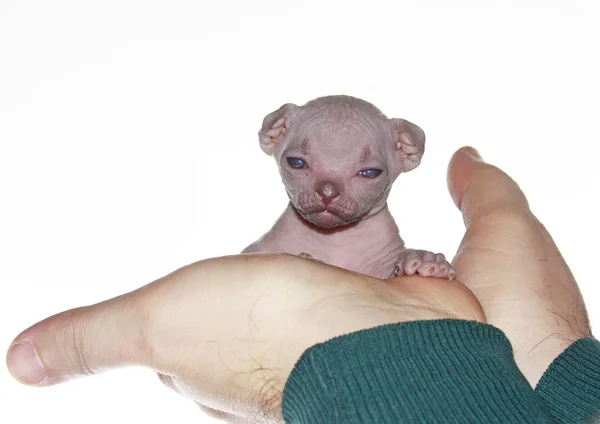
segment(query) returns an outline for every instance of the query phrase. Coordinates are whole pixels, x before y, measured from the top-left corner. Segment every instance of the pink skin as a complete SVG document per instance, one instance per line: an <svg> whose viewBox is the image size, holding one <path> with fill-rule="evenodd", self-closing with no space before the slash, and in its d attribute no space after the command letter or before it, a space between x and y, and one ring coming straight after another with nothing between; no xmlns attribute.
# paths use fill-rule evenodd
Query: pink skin
<svg viewBox="0 0 600 424"><path fill-rule="evenodd" d="M441 254L405 248L397 227L387 207L387 198L392 185L400 173L410 171L419 165L424 149L425 135L419 127L402 119L389 119L370 103L348 96L330 96L316 99L300 107L288 103L265 117L259 136L261 149L276 159L290 203L270 231L245 249L242 253L263 252L288 253L318 260L347 269L378 278L418 274L429 277L454 278L454 269ZM369 169L382 171L377 176ZM296 167L289 164L288 159L292 160Z"/></svg>

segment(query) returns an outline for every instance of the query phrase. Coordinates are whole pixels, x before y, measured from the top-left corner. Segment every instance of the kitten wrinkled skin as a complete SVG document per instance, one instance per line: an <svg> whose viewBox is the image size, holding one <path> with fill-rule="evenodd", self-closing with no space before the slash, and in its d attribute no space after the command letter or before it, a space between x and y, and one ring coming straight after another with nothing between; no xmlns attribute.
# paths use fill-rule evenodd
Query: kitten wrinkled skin
<svg viewBox="0 0 600 424"><path fill-rule="evenodd" d="M246 248L243 253L265 252L294 254L378 278L386 279L396 276L417 274L428 277L453 278L455 270L443 255L423 250L406 249L400 236L398 228L387 206L387 200L392 184L401 173L410 171L419 165L424 152L425 134L418 126L403 119L388 119L378 108L363 100L348 96L328 96L315 99L302 106L287 103L265 117L259 135L260 147L277 162L284 186L290 200L288 206L272 228L257 241Z"/></svg>

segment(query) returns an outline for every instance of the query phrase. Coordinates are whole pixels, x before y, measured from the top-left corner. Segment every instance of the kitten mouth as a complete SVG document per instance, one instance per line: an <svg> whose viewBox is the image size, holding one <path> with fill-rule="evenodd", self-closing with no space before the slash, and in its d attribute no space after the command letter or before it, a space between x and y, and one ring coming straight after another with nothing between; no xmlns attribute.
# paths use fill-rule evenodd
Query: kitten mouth
<svg viewBox="0 0 600 424"><path fill-rule="evenodd" d="M321 205L301 210L301 214L306 218L313 216L319 215L328 216L335 216L343 219L342 217L336 209L331 207L331 205L327 206Z"/></svg>
<svg viewBox="0 0 600 424"><path fill-rule="evenodd" d="M325 208L322 208L321 210L310 212L312 213L303 214L304 219L318 227L325 228L334 228L344 226L352 223L357 220L352 217L347 217L342 214L336 212L338 211Z"/></svg>
<svg viewBox="0 0 600 424"><path fill-rule="evenodd" d="M301 216L307 221L319 227L326 228L333 228L346 225L354 222L360 219L356 214L339 206L334 203L325 204L323 203L313 203L302 207L298 207L297 209Z"/></svg>
<svg viewBox="0 0 600 424"><path fill-rule="evenodd" d="M349 222L335 214L332 213L324 209L323 211L311 214L305 218L313 224L319 227L326 228L333 228L345 225L349 223Z"/></svg>

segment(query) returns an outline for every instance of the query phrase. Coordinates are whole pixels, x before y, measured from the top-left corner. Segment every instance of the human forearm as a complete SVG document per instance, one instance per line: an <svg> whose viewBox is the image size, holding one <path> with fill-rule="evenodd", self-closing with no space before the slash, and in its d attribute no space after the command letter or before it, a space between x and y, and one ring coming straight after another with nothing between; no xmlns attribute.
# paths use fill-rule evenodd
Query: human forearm
<svg viewBox="0 0 600 424"><path fill-rule="evenodd" d="M540 396L533 391L514 362L510 343L501 331L491 326L474 322L454 320L435 320L383 326L346 335L315 346L307 350L296 365L285 387L283 398L283 417L289 423L320 422L436 422L442 423L489 422L550 423L553 418Z"/></svg>

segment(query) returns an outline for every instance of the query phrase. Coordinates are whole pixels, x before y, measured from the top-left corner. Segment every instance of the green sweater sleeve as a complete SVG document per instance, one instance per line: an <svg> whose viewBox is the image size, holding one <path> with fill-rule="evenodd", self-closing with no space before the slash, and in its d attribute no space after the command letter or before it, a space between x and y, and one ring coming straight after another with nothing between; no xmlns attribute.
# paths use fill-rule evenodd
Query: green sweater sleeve
<svg viewBox="0 0 600 424"><path fill-rule="evenodd" d="M553 423L554 419L541 396L534 392L515 364L510 343L501 331L489 325L469 321L449 320L435 320L386 325L345 335L311 347L299 359L285 385L282 401L282 413L286 423L524 423Z"/></svg>
<svg viewBox="0 0 600 424"><path fill-rule="evenodd" d="M535 390L544 400L555 419L557 423L600 423L600 342L592 338L584 338L575 342L553 361L538 383Z"/></svg>

